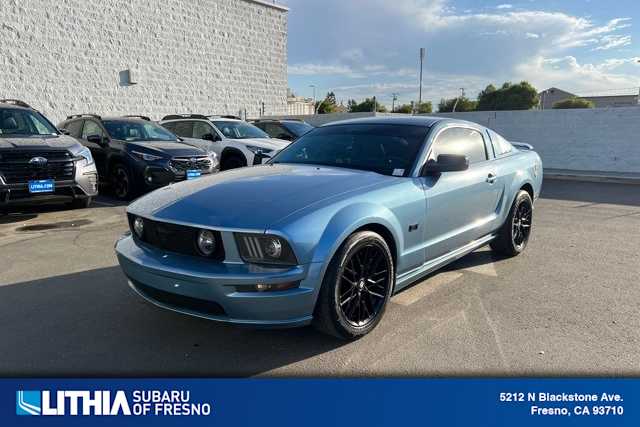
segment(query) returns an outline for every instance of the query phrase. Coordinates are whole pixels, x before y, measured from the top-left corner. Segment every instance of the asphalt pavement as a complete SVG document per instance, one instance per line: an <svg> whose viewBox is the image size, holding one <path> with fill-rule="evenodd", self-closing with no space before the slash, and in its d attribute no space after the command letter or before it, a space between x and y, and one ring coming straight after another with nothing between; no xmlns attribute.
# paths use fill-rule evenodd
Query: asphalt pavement
<svg viewBox="0 0 640 427"><path fill-rule="evenodd" d="M509 375L640 375L640 185L547 181L536 205L532 238L524 255L509 259L497 258L485 247L393 297L380 327L362 339L348 344L320 334L309 328L282 330L257 330L232 327L159 309L132 294L112 252L115 239L127 229L123 205L102 197L89 209L68 211L57 208L30 208L0 217L0 376L390 376Z"/></svg>

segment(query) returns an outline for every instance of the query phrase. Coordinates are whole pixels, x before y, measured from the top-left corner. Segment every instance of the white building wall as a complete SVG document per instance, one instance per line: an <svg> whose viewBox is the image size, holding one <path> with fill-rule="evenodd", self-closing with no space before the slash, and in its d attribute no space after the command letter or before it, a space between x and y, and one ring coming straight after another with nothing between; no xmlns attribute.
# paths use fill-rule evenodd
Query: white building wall
<svg viewBox="0 0 640 427"><path fill-rule="evenodd" d="M257 0L2 0L0 7L0 28L2 76L0 80L0 97L22 99L41 111L56 123L70 113L91 112L104 115L127 114L145 114L157 119L166 114L196 112L201 113L236 114L245 108L249 117L257 117L264 101L266 114L285 114L287 110L287 9ZM118 72L131 68L136 86L120 86Z"/></svg>

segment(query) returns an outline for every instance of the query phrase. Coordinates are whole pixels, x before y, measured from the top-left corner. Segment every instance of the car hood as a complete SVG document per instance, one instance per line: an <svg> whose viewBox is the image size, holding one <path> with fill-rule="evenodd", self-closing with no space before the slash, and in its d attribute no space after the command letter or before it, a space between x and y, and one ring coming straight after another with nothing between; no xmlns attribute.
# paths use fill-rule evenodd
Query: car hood
<svg viewBox="0 0 640 427"><path fill-rule="evenodd" d="M14 148L27 149L68 149L72 151L78 150L81 146L79 142L74 138L64 135L48 135L44 136L7 137L0 137L0 149L10 149Z"/></svg>
<svg viewBox="0 0 640 427"><path fill-rule="evenodd" d="M273 138L248 138L246 139L233 140L248 145L259 147L266 150L275 151L280 151L291 143L289 141Z"/></svg>
<svg viewBox="0 0 640 427"><path fill-rule="evenodd" d="M206 154L207 153L199 148L180 142L154 141L137 141L133 142L125 142L129 147L135 150L136 146L145 148L147 150L154 152L163 153L172 157L199 156Z"/></svg>
<svg viewBox="0 0 640 427"><path fill-rule="evenodd" d="M370 172L339 168L321 167L305 165L277 164L230 170L214 175L170 185L137 200L129 206L129 212L165 221L212 227L253 230L263 230L293 213L314 203L321 202L348 192L358 190L385 182L394 178Z"/></svg>

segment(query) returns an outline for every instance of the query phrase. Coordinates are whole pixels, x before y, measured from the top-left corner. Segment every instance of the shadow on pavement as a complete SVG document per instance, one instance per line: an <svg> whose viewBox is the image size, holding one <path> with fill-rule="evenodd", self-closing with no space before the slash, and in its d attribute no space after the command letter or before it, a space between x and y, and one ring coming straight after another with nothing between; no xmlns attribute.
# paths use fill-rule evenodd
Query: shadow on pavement
<svg viewBox="0 0 640 427"><path fill-rule="evenodd" d="M567 200L588 203L615 204L621 205L640 206L640 185L612 183L583 182L564 180L555 180L545 179L543 184L541 197L546 199Z"/></svg>
<svg viewBox="0 0 640 427"><path fill-rule="evenodd" d="M136 296L129 288L118 266L0 287L0 376L246 376L258 374L333 350L345 343L320 334L309 328L281 330L260 330L232 327L159 309Z"/></svg>
<svg viewBox="0 0 640 427"><path fill-rule="evenodd" d="M76 211L63 203L43 203L41 204L35 204L15 205L4 207L0 210L0 225L5 224L10 224L19 222L23 222L37 218L40 214L70 211ZM121 206L126 206L127 202L100 195L90 204L90 209Z"/></svg>

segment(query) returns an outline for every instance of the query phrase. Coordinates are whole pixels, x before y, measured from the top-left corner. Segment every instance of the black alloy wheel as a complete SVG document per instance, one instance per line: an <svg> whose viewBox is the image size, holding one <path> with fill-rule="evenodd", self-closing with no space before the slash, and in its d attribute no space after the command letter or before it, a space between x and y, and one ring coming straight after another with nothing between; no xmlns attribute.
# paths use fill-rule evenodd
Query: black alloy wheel
<svg viewBox="0 0 640 427"><path fill-rule="evenodd" d="M528 241L532 224L532 206L524 200L516 206L512 221L512 240L514 247L522 249Z"/></svg>
<svg viewBox="0 0 640 427"><path fill-rule="evenodd" d="M531 197L528 192L521 190L517 195L513 203L506 221L498 231L497 236L490 244L491 248L497 252L507 256L516 256L523 252L529 241L533 224L533 202Z"/></svg>
<svg viewBox="0 0 640 427"><path fill-rule="evenodd" d="M368 244L351 253L341 272L338 288L338 300L341 313L350 324L356 327L363 327L373 320L380 311L385 302L390 283L386 255L381 247L372 243Z"/></svg>
<svg viewBox="0 0 640 427"><path fill-rule="evenodd" d="M130 175L126 167L122 164L118 164L114 167L112 176L113 188L114 193L117 198L123 200L130 200L132 193L131 180Z"/></svg>
<svg viewBox="0 0 640 427"><path fill-rule="evenodd" d="M353 340L365 335L375 328L382 318L393 289L395 276L393 258L386 242L379 234L369 231L356 232L348 238L334 256L326 272L315 309L313 324L319 330L342 339Z"/></svg>

